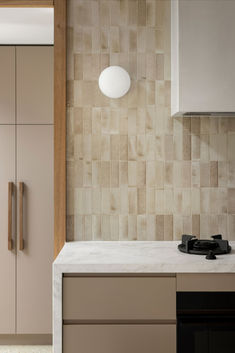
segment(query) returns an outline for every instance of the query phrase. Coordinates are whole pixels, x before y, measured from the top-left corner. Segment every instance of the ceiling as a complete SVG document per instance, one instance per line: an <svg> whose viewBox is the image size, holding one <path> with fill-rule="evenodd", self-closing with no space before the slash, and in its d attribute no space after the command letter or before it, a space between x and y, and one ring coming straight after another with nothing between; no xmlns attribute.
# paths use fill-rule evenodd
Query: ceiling
<svg viewBox="0 0 235 353"><path fill-rule="evenodd" d="M54 43L54 8L0 8L0 45L15 44L15 45L26 44L26 45L33 44L37 45L42 44L47 44L49 45Z"/></svg>

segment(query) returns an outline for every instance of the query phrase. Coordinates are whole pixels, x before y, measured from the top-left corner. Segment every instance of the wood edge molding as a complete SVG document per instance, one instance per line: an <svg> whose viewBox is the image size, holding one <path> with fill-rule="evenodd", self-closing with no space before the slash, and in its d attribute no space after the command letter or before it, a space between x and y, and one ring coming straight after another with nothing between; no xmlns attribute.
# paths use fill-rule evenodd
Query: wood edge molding
<svg viewBox="0 0 235 353"><path fill-rule="evenodd" d="M39 7L53 7L54 5L54 0L0 0L0 7Z"/></svg>
<svg viewBox="0 0 235 353"><path fill-rule="evenodd" d="M66 0L54 0L54 259L58 255L66 240Z"/></svg>

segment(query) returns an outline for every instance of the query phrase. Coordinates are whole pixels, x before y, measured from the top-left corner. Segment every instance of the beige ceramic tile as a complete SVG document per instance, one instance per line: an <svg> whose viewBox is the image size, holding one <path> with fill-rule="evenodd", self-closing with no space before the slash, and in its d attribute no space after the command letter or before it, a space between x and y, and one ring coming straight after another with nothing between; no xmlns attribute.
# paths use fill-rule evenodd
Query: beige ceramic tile
<svg viewBox="0 0 235 353"><path fill-rule="evenodd" d="M110 222L111 236L111 240L115 241L119 240L119 216L117 215L111 215L110 218Z"/></svg>
<svg viewBox="0 0 235 353"><path fill-rule="evenodd" d="M123 241L124 240L128 240L128 216L126 215L119 215L119 239Z"/></svg>
<svg viewBox="0 0 235 353"><path fill-rule="evenodd" d="M223 214L228 212L228 189L226 188L218 188L217 194L218 200L218 212L219 214Z"/></svg>
<svg viewBox="0 0 235 353"><path fill-rule="evenodd" d="M128 188L128 198L129 210L129 214L137 214L137 188L131 187L133 188Z"/></svg>
<svg viewBox="0 0 235 353"><path fill-rule="evenodd" d="M205 162L201 162L200 165L200 186L203 187L209 187L210 185L210 163Z"/></svg>
<svg viewBox="0 0 235 353"><path fill-rule="evenodd" d="M153 188L146 188L146 213L149 214L155 214L155 189Z"/></svg>
<svg viewBox="0 0 235 353"><path fill-rule="evenodd" d="M173 240L173 215L164 215L164 233L163 231L164 236L164 240L167 241Z"/></svg>
<svg viewBox="0 0 235 353"><path fill-rule="evenodd" d="M221 187L226 187L228 183L229 182L227 177L228 173L228 163L226 162L220 162L219 160L218 165L218 186ZM233 176L229 176L229 181L230 179Z"/></svg>
<svg viewBox="0 0 235 353"><path fill-rule="evenodd" d="M192 162L192 187L200 187L200 162Z"/></svg>
<svg viewBox="0 0 235 353"><path fill-rule="evenodd" d="M137 191L137 213L140 214L145 214L146 212L146 188L141 187L143 188L138 188Z"/></svg>
<svg viewBox="0 0 235 353"><path fill-rule="evenodd" d="M155 210L156 214L164 214L164 190L156 189L155 194Z"/></svg>
<svg viewBox="0 0 235 353"><path fill-rule="evenodd" d="M174 215L173 218L173 240L180 240L183 233L183 220L182 216L176 215Z"/></svg>
<svg viewBox="0 0 235 353"><path fill-rule="evenodd" d="M101 228L102 240L110 240L111 229L110 220L110 215L103 214L101 217Z"/></svg>
<svg viewBox="0 0 235 353"><path fill-rule="evenodd" d="M235 133L230 133L232 134L228 134L228 160L230 161L234 161L235 159L235 152L234 154L235 148Z"/></svg>
<svg viewBox="0 0 235 353"><path fill-rule="evenodd" d="M146 215L137 215L137 239L140 240L147 240L147 226Z"/></svg>
<svg viewBox="0 0 235 353"><path fill-rule="evenodd" d="M146 162L144 161L138 161L137 164L137 185L140 186L145 186L146 184Z"/></svg>
<svg viewBox="0 0 235 353"><path fill-rule="evenodd" d="M128 183L128 162L126 161L120 161L119 168L119 178L121 187L123 185L127 185Z"/></svg>
<svg viewBox="0 0 235 353"><path fill-rule="evenodd" d="M192 234L192 217L190 216L183 216L183 234Z"/></svg>
<svg viewBox="0 0 235 353"><path fill-rule="evenodd" d="M200 214L200 189L198 188L194 188L192 189L191 190L191 200L192 214Z"/></svg>
<svg viewBox="0 0 235 353"><path fill-rule="evenodd" d="M235 190L234 188L230 188L229 187L227 196L228 198L228 213L231 214L235 214Z"/></svg>
<svg viewBox="0 0 235 353"><path fill-rule="evenodd" d="M128 217L128 240L137 240L137 217L138 216L134 215L129 214Z"/></svg>
<svg viewBox="0 0 235 353"><path fill-rule="evenodd" d="M209 237L210 234L211 236L210 229L210 215L208 214L201 214L200 217L200 238L204 239Z"/></svg>
<svg viewBox="0 0 235 353"><path fill-rule="evenodd" d="M235 215L228 215L228 239L230 240L234 239L233 235L235 232Z"/></svg>
<svg viewBox="0 0 235 353"><path fill-rule="evenodd" d="M212 161L214 162L210 162L210 186L213 187L218 187L218 161Z"/></svg>
<svg viewBox="0 0 235 353"><path fill-rule="evenodd" d="M228 172L228 174L228 187L232 188L235 187L235 161L231 161L230 163L229 161L228 167L228 171L225 168L224 175L226 179L226 177ZM226 164L225 162L224 164ZM226 172L227 171L227 174Z"/></svg>
<svg viewBox="0 0 235 353"><path fill-rule="evenodd" d="M101 232L101 216L99 215L92 215L92 230L93 240L98 241L96 240L100 240L102 239Z"/></svg>
<svg viewBox="0 0 235 353"><path fill-rule="evenodd" d="M200 193L200 204L201 214L209 214L210 210L210 189L208 188L201 188Z"/></svg>
<svg viewBox="0 0 235 353"><path fill-rule="evenodd" d="M200 215L196 214L193 214L192 217L192 234L197 235L195 236L200 237Z"/></svg>
<svg viewBox="0 0 235 353"><path fill-rule="evenodd" d="M218 215L218 233L221 234L224 239L228 239L228 216L226 215Z"/></svg>

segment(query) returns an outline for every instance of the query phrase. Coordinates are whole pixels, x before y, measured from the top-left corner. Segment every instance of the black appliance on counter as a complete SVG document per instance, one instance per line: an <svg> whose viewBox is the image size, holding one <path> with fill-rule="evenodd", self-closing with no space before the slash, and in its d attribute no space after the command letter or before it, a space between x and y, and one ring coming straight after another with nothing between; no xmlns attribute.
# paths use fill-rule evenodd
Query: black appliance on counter
<svg viewBox="0 0 235 353"><path fill-rule="evenodd" d="M231 246L230 246L228 241L222 239L222 235L220 234L211 236L212 239L207 240L205 239L197 239L196 236L192 235L188 235L184 234L183 236L182 234L182 243L178 245L178 249L182 252L190 254L202 255L206 255L206 259L210 260L215 259L216 259L216 255L226 254L230 252L231 250Z"/></svg>
<svg viewBox="0 0 235 353"><path fill-rule="evenodd" d="M177 292L177 353L235 353L235 292Z"/></svg>

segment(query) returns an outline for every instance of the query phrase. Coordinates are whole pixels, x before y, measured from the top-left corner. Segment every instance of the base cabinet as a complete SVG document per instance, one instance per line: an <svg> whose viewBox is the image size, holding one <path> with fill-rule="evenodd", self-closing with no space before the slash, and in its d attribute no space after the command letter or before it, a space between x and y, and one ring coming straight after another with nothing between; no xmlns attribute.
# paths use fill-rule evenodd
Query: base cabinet
<svg viewBox="0 0 235 353"><path fill-rule="evenodd" d="M145 275L95 274L64 273L60 270L54 272L55 277L54 298L54 353L166 353L217 352L222 353L222 346L226 352L234 352L233 341L234 325L233 306L235 273L189 273ZM213 317L208 316L207 309L213 308ZM218 297L213 299L210 292L217 292ZM212 351L207 348L213 337ZM223 300L225 292L233 292L226 295L227 300ZM216 318L215 313L220 315L223 320ZM203 301L198 292L203 292ZM197 315L193 315L194 310L198 310ZM223 301L226 305L220 306ZM190 315L185 318L186 313Z"/></svg>
<svg viewBox="0 0 235 353"><path fill-rule="evenodd" d="M68 353L147 353L176 353L176 276L125 276L103 276L63 276L63 344L62 353Z"/></svg>
<svg viewBox="0 0 235 353"><path fill-rule="evenodd" d="M174 277L74 277L76 278L65 277L63 280L63 320L118 320L122 321L127 320L176 320L176 278Z"/></svg>
<svg viewBox="0 0 235 353"><path fill-rule="evenodd" d="M142 325L138 324L134 325L117 324L105 325L107 324L98 325L100 324L94 325L63 325L63 353L76 353L80 352L85 353L141 353L176 353L176 325L156 325L148 324Z"/></svg>

